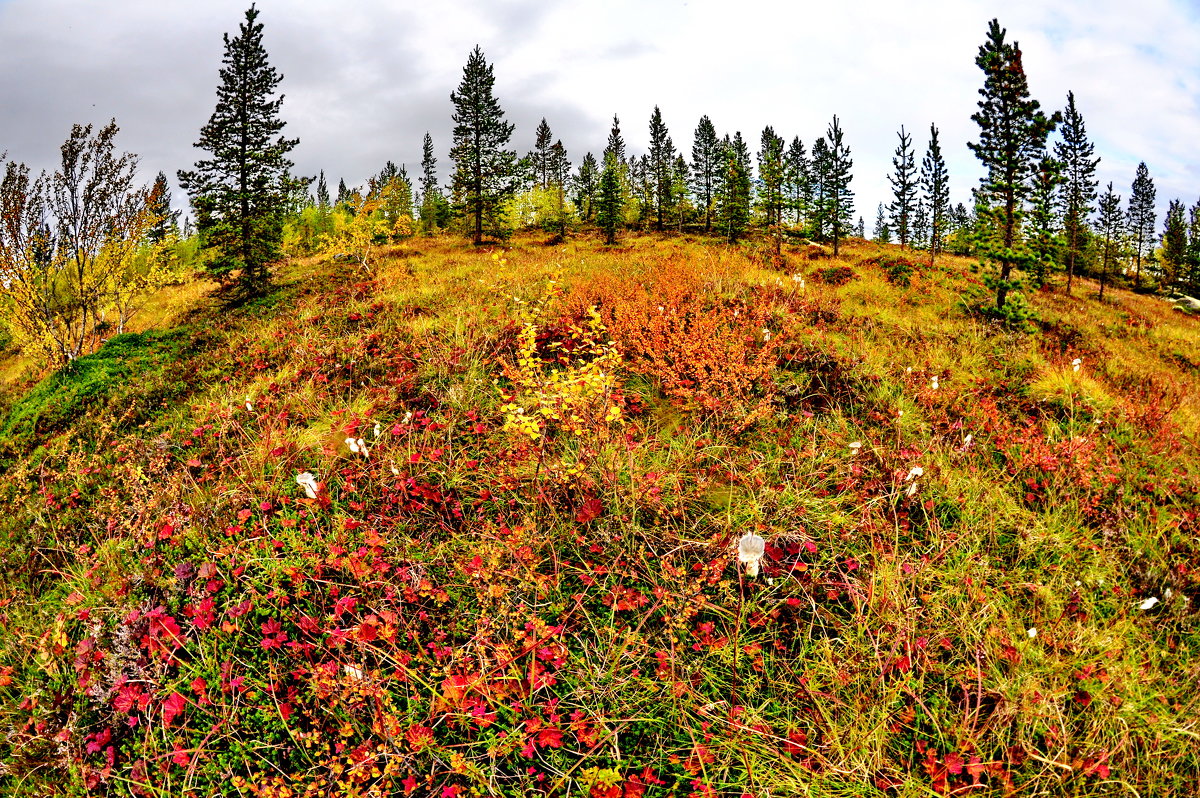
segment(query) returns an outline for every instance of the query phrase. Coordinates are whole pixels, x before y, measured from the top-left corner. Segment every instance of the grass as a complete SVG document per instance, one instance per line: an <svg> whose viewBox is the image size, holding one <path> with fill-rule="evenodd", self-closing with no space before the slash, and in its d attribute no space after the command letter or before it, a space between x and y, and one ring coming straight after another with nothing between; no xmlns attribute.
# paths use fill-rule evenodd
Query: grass
<svg viewBox="0 0 1200 798"><path fill-rule="evenodd" d="M1159 300L1117 291L1102 305L1087 282L1033 294L1040 331L1017 334L962 313L959 297L978 281L968 260L942 256L934 267L871 243L849 243L837 260L790 248L778 267L753 244L732 248L695 238L630 235L613 249L581 236L552 247L531 236L480 249L449 238L413 239L359 273L317 257L291 263L266 301L217 313L199 286L179 286L151 303L143 328L35 386L17 385L3 423L0 621L0 758L9 794L295 795L848 796L958 794L1183 795L1200 779L1197 697L1197 410L1200 327ZM746 530L768 540L760 577L739 572L733 548ZM313 499L294 479L307 470L323 484Z"/></svg>

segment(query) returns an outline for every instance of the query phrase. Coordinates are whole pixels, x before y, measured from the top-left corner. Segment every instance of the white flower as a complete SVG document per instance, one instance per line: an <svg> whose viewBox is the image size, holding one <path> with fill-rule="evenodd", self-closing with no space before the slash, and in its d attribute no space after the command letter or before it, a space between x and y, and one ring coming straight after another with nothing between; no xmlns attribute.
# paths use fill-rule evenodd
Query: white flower
<svg viewBox="0 0 1200 798"><path fill-rule="evenodd" d="M1038 630L1034 627L1032 627L1027 630L1027 636L1031 639L1037 638Z"/></svg>
<svg viewBox="0 0 1200 798"><path fill-rule="evenodd" d="M1074 358L1071 362L1073 372L1079 372L1081 367L1082 362L1082 358Z"/></svg>
<svg viewBox="0 0 1200 798"><path fill-rule="evenodd" d="M379 423L375 423L373 430L373 435L375 439L378 439L382 431L381 425Z"/></svg>
<svg viewBox="0 0 1200 798"><path fill-rule="evenodd" d="M351 679L361 681L365 679L365 674L362 669L354 665L348 664L343 664L343 671L344 675Z"/></svg>
<svg viewBox="0 0 1200 798"><path fill-rule="evenodd" d="M295 476L296 483L304 488L306 495L309 499L316 499L320 490L320 486L313 474L309 472L305 472Z"/></svg>
<svg viewBox="0 0 1200 798"><path fill-rule="evenodd" d="M365 458L369 458L369 451L363 439L361 438L356 439L351 437L347 437L345 442L352 453L361 454Z"/></svg>
<svg viewBox="0 0 1200 798"><path fill-rule="evenodd" d="M769 342L771 339L771 331L767 328L763 328L762 331L764 339L764 342Z"/></svg>
<svg viewBox="0 0 1200 798"><path fill-rule="evenodd" d="M765 542L763 538L752 532L748 532L740 538L738 546L738 562L746 565L746 575L752 577L757 576L759 571L759 562L764 555L765 547Z"/></svg>
<svg viewBox="0 0 1200 798"><path fill-rule="evenodd" d="M906 496L910 498L917 492L918 487L918 483L914 481L910 485L906 492Z"/></svg>
<svg viewBox="0 0 1200 798"><path fill-rule="evenodd" d="M404 424L409 424L412 419L413 415L412 411L407 411L401 422Z"/></svg>
<svg viewBox="0 0 1200 798"><path fill-rule="evenodd" d="M392 465L390 469L393 475L395 476L399 476L401 472L400 471L395 465Z"/></svg>
<svg viewBox="0 0 1200 798"><path fill-rule="evenodd" d="M934 375L931 382L931 387L934 391L938 390L939 386L939 380L937 375Z"/></svg>
<svg viewBox="0 0 1200 798"><path fill-rule="evenodd" d="M1139 604L1138 608L1141 610L1150 610L1161 601L1156 597L1150 597Z"/></svg>
<svg viewBox="0 0 1200 798"><path fill-rule="evenodd" d="M849 448L851 449L852 455L857 455L862 447L862 443L858 441L854 441L849 444Z"/></svg>
<svg viewBox="0 0 1200 798"><path fill-rule="evenodd" d="M969 433L965 436L961 448L964 452L967 449L972 445L973 439L973 434Z"/></svg>
<svg viewBox="0 0 1200 798"><path fill-rule="evenodd" d="M913 466L910 470L905 478L905 482L915 479L915 478L923 476L924 472L922 467L918 466Z"/></svg>
<svg viewBox="0 0 1200 798"><path fill-rule="evenodd" d="M254 409L251 399L248 396L246 400L245 406L247 410L252 412Z"/></svg>

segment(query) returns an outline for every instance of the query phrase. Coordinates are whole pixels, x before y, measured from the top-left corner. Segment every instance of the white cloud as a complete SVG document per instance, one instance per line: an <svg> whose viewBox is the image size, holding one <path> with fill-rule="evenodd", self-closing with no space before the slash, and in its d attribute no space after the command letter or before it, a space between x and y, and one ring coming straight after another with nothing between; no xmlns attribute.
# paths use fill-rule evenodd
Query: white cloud
<svg viewBox="0 0 1200 798"><path fill-rule="evenodd" d="M497 95L517 128L513 144L520 152L530 148L537 119L545 116L575 162L603 147L613 112L619 114L630 150L644 149L650 112L659 104L677 146L688 153L696 121L707 113L721 132L740 130L754 149L766 123L787 139L798 134L808 147L838 113L853 153L858 212L871 223L876 203L887 200L887 175L900 124L912 132L920 158L931 121L940 127L955 201L965 201L981 170L965 144L977 134L971 119L982 77L973 60L995 10L982 0L789 4L759 0L659 0L535 2L531 0L450 0L435 4L397 4L379 0L262 0L259 5L271 62L284 73L286 134L302 139L294 154L299 172L359 183L389 159L417 166L423 132L432 131L446 177L450 124L450 98L470 49L478 43L495 66ZM244 13L244 0L212 0L203 4L156 0L10 0L0 5L0 88L0 149L40 167L49 166L72 121L119 120L122 146L141 154L145 171L173 173L196 159L191 145L212 108L224 32L234 32ZM1047 110L1060 109L1072 89L1102 158L1100 178L1127 194L1137 162L1145 159L1157 184L1160 207L1175 196L1191 203L1200 192L1200 171L1193 150L1200 137L1200 21L1187 0L1101 0L1058 2L1016 0L1004 6L1000 22L1021 43L1032 91Z"/></svg>

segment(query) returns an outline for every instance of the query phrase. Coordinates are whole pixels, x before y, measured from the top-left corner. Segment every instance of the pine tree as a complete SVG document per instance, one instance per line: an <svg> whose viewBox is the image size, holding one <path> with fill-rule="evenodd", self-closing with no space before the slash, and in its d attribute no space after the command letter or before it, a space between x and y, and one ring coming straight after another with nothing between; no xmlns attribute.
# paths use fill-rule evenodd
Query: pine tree
<svg viewBox="0 0 1200 798"><path fill-rule="evenodd" d="M715 187L718 177L720 146L714 127L709 117L705 115L700 120L695 131L692 149L691 186L699 208L704 217L704 233L710 233L712 229Z"/></svg>
<svg viewBox="0 0 1200 798"><path fill-rule="evenodd" d="M719 184L717 195L718 213L722 229L729 243L735 243L743 236L749 223L751 198L750 154L739 130L731 141L727 135L721 149L721 166Z"/></svg>
<svg viewBox="0 0 1200 798"><path fill-rule="evenodd" d="M854 230L855 236L861 239L865 239L866 237L865 219L860 214L858 223Z"/></svg>
<svg viewBox="0 0 1200 798"><path fill-rule="evenodd" d="M1128 206L1128 228L1129 242L1132 246L1135 259L1135 281L1140 288L1141 282L1141 268L1144 256L1152 252L1154 245L1156 216L1155 211L1156 190L1145 163L1141 162L1137 168Z"/></svg>
<svg viewBox="0 0 1200 798"><path fill-rule="evenodd" d="M885 215L883 203L879 203L877 209L877 216L872 234L872 239L877 242L882 243L890 243L890 234Z"/></svg>
<svg viewBox="0 0 1200 798"><path fill-rule="evenodd" d="M422 174L420 184L421 199L420 204L420 218L422 231L428 235L446 227L450 220L450 208L439 184L437 176L437 160L431 135L427 131L424 136L422 148Z"/></svg>
<svg viewBox="0 0 1200 798"><path fill-rule="evenodd" d="M1063 181L1060 191L1059 201L1062 208L1067 272L1067 291L1070 295L1077 263L1083 254L1083 245L1087 236L1087 220L1092 212L1098 189L1096 170L1101 158L1094 157L1094 145L1088 140L1084 121L1076 107L1073 92L1069 92L1067 107L1063 116L1062 140L1055 144L1055 156L1063 165Z"/></svg>
<svg viewBox="0 0 1200 798"><path fill-rule="evenodd" d="M450 95L455 108L453 142L450 154L455 164L452 185L456 210L470 220L473 242L477 245L483 244L485 225L496 233L503 204L516 190L516 152L506 149L515 126L504 121L504 113L493 94L494 76L492 66L487 63L478 44L469 56L459 88Z"/></svg>
<svg viewBox="0 0 1200 798"><path fill-rule="evenodd" d="M660 109L656 104L649 123L650 145L648 159L648 175L653 187L653 203L656 215L656 229L660 231L664 229L664 216L671 208L671 203L675 149L662 117Z"/></svg>
<svg viewBox="0 0 1200 798"><path fill-rule="evenodd" d="M1108 276L1112 271L1122 245L1122 235L1124 228L1124 219L1121 209L1121 197L1113 193L1113 186L1110 181L1105 192L1100 198L1098 210L1097 231L1102 241L1100 257L1100 280L1099 299L1103 301L1104 290Z"/></svg>
<svg viewBox="0 0 1200 798"><path fill-rule="evenodd" d="M677 213L677 231L683 232L686 212L691 208L687 198L690 173L686 159L681 154L676 154L672 170L671 203Z"/></svg>
<svg viewBox="0 0 1200 798"><path fill-rule="evenodd" d="M760 135L760 148L757 155L759 180L758 202L766 226L781 225L784 202L783 188L785 167L784 162L784 140L777 136L772 126L767 125Z"/></svg>
<svg viewBox="0 0 1200 798"><path fill-rule="evenodd" d="M922 189L929 214L929 248L931 265L935 262L936 256L943 248L950 220L949 187L948 171L940 146L937 126L930 124L930 138L926 153L923 159L919 181Z"/></svg>
<svg viewBox="0 0 1200 798"><path fill-rule="evenodd" d="M549 191L553 192L554 210L555 214L554 223L560 237L566 237L568 216L566 202L566 192L567 184L570 178L570 164L565 147L559 139L548 149L546 170Z"/></svg>
<svg viewBox="0 0 1200 798"><path fill-rule="evenodd" d="M810 166L803 144L798 136L793 138L784 157L785 163L784 175L786 202L787 208L792 212L795 225L802 225L806 222L811 198L811 183Z"/></svg>
<svg viewBox="0 0 1200 798"><path fill-rule="evenodd" d="M331 202L327 182L323 170L320 170L316 192L316 199L317 205L320 210L325 211L329 209Z"/></svg>
<svg viewBox="0 0 1200 798"><path fill-rule="evenodd" d="M150 242L155 243L160 243L178 232L178 223L179 211L174 211L171 206L172 200L171 194L165 173L160 171L157 175L149 195L149 209L155 220L147 235Z"/></svg>
<svg viewBox="0 0 1200 798"><path fill-rule="evenodd" d="M818 137L812 146L811 155L809 213L807 223L809 237L819 241L826 241L829 224L829 175L831 164L829 147L824 137Z"/></svg>
<svg viewBox="0 0 1200 798"><path fill-rule="evenodd" d="M895 172L889 177L894 199L889 208L891 216L891 228L895 233L902 249L908 245L912 232L912 217L917 200L917 170L910 136L902 126L898 134L900 141L892 161Z"/></svg>
<svg viewBox="0 0 1200 798"><path fill-rule="evenodd" d="M1162 283L1168 288L1185 279L1187 270L1188 228L1183 203L1177 199L1170 201L1165 221L1162 237L1162 258L1163 267Z"/></svg>
<svg viewBox="0 0 1200 798"><path fill-rule="evenodd" d="M285 157L299 141L278 136L286 123L278 117L283 97L271 98L283 77L269 63L262 42L263 24L256 22L259 13L253 4L246 12L237 37L224 36L225 49L217 92L217 105L195 146L212 154L212 158L197 160L194 170L178 172L179 183L189 193L210 272L223 279L240 270L239 288L246 296L264 291L269 282L268 264L280 256L283 217L291 190L289 171L293 164Z"/></svg>
<svg viewBox="0 0 1200 798"><path fill-rule="evenodd" d="M1187 275L1188 290L1193 294L1200 293L1200 199L1189 210L1187 258Z"/></svg>
<svg viewBox="0 0 1200 798"><path fill-rule="evenodd" d="M591 222L594 216L594 206L598 189L598 182L600 175L596 159L590 151L585 156L580 166L579 171L573 180L574 200L576 207L584 222Z"/></svg>
<svg viewBox="0 0 1200 798"><path fill-rule="evenodd" d="M605 153L604 167L599 180L596 216L598 225L605 235L605 243L611 245L616 242L616 234L622 223L623 217L623 200L619 173L620 167L615 151Z"/></svg>
<svg viewBox="0 0 1200 798"><path fill-rule="evenodd" d="M550 164L552 141L552 135L551 130L545 118L543 117L536 131L535 148L532 159L536 178L543 190L549 188L550 182Z"/></svg>
<svg viewBox="0 0 1200 798"><path fill-rule="evenodd" d="M829 142L829 169L826 178L826 190L830 211L830 219L835 257L839 252L839 243L845 231L849 228L854 209L853 199L854 193L849 187L852 177L851 171L853 162L850 156L850 149L843 143L843 132L840 127L838 118L835 114L826 132Z"/></svg>
<svg viewBox="0 0 1200 798"><path fill-rule="evenodd" d="M350 200L351 193L344 181L341 177L339 181L338 191L335 202L336 206L341 206Z"/></svg>
<svg viewBox="0 0 1200 798"><path fill-rule="evenodd" d="M913 210L910 237L910 243L914 249L927 248L930 231L930 216L928 208L923 197L919 197Z"/></svg>
<svg viewBox="0 0 1200 798"><path fill-rule="evenodd" d="M991 235L981 243L986 257L999 264L999 275L988 280L996 291L996 310L1002 313L1008 293L1020 284L1012 280L1012 270L1029 262L1030 256L1020 237L1020 223L1025 199L1048 137L1060 119L1057 113L1048 118L1041 112L1039 103L1030 97L1019 44L1005 42L1006 33L994 18L990 23L987 42L979 48L976 63L986 75L978 111L971 117L980 127L979 141L967 144L988 171L981 184L985 197Z"/></svg>
<svg viewBox="0 0 1200 798"><path fill-rule="evenodd" d="M1060 245L1059 226L1056 203L1057 190L1062 181L1062 164L1045 153L1040 160L1034 179L1030 200L1030 210L1028 220L1029 233L1027 237L1032 258L1029 268L1038 288L1045 285L1050 266L1057 262Z"/></svg>

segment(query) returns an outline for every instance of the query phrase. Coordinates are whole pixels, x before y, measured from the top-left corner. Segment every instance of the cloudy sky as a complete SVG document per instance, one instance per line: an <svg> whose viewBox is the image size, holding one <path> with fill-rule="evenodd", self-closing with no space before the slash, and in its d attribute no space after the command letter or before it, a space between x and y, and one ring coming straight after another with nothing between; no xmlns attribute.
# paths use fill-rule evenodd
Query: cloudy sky
<svg viewBox="0 0 1200 798"><path fill-rule="evenodd" d="M754 150L767 123L787 140L798 134L807 148L837 113L852 152L857 209L871 228L877 202L888 200L886 178L900 125L913 132L919 159L931 123L938 125L950 170L953 201L966 201L981 172L966 144L978 134L971 119L983 77L973 60L994 16L1021 45L1033 95L1049 110L1060 109L1071 89L1102 161L1099 178L1127 197L1138 161L1145 160L1157 187L1160 210L1175 196L1192 205L1200 195L1200 0L991 0L844 0L834 3L737 0L441 0L423 3L380 0L259 0L266 48L283 77L285 133L301 140L293 154L297 172L359 185L391 159L419 173L422 136L432 132L444 183L449 172L450 92L458 85L468 53L478 43L495 69L495 93L516 128L512 146L522 154L532 148L535 126L544 115L576 166L585 152L601 153L613 114L618 114L630 151L644 151L651 109L659 104L676 145L689 153L696 122L707 113L720 133L741 131ZM191 146L213 109L224 32L235 32L247 6L240 0L0 0L0 151L35 168L51 168L72 123L118 120L120 147L139 154L146 177L188 167L200 153Z"/></svg>

